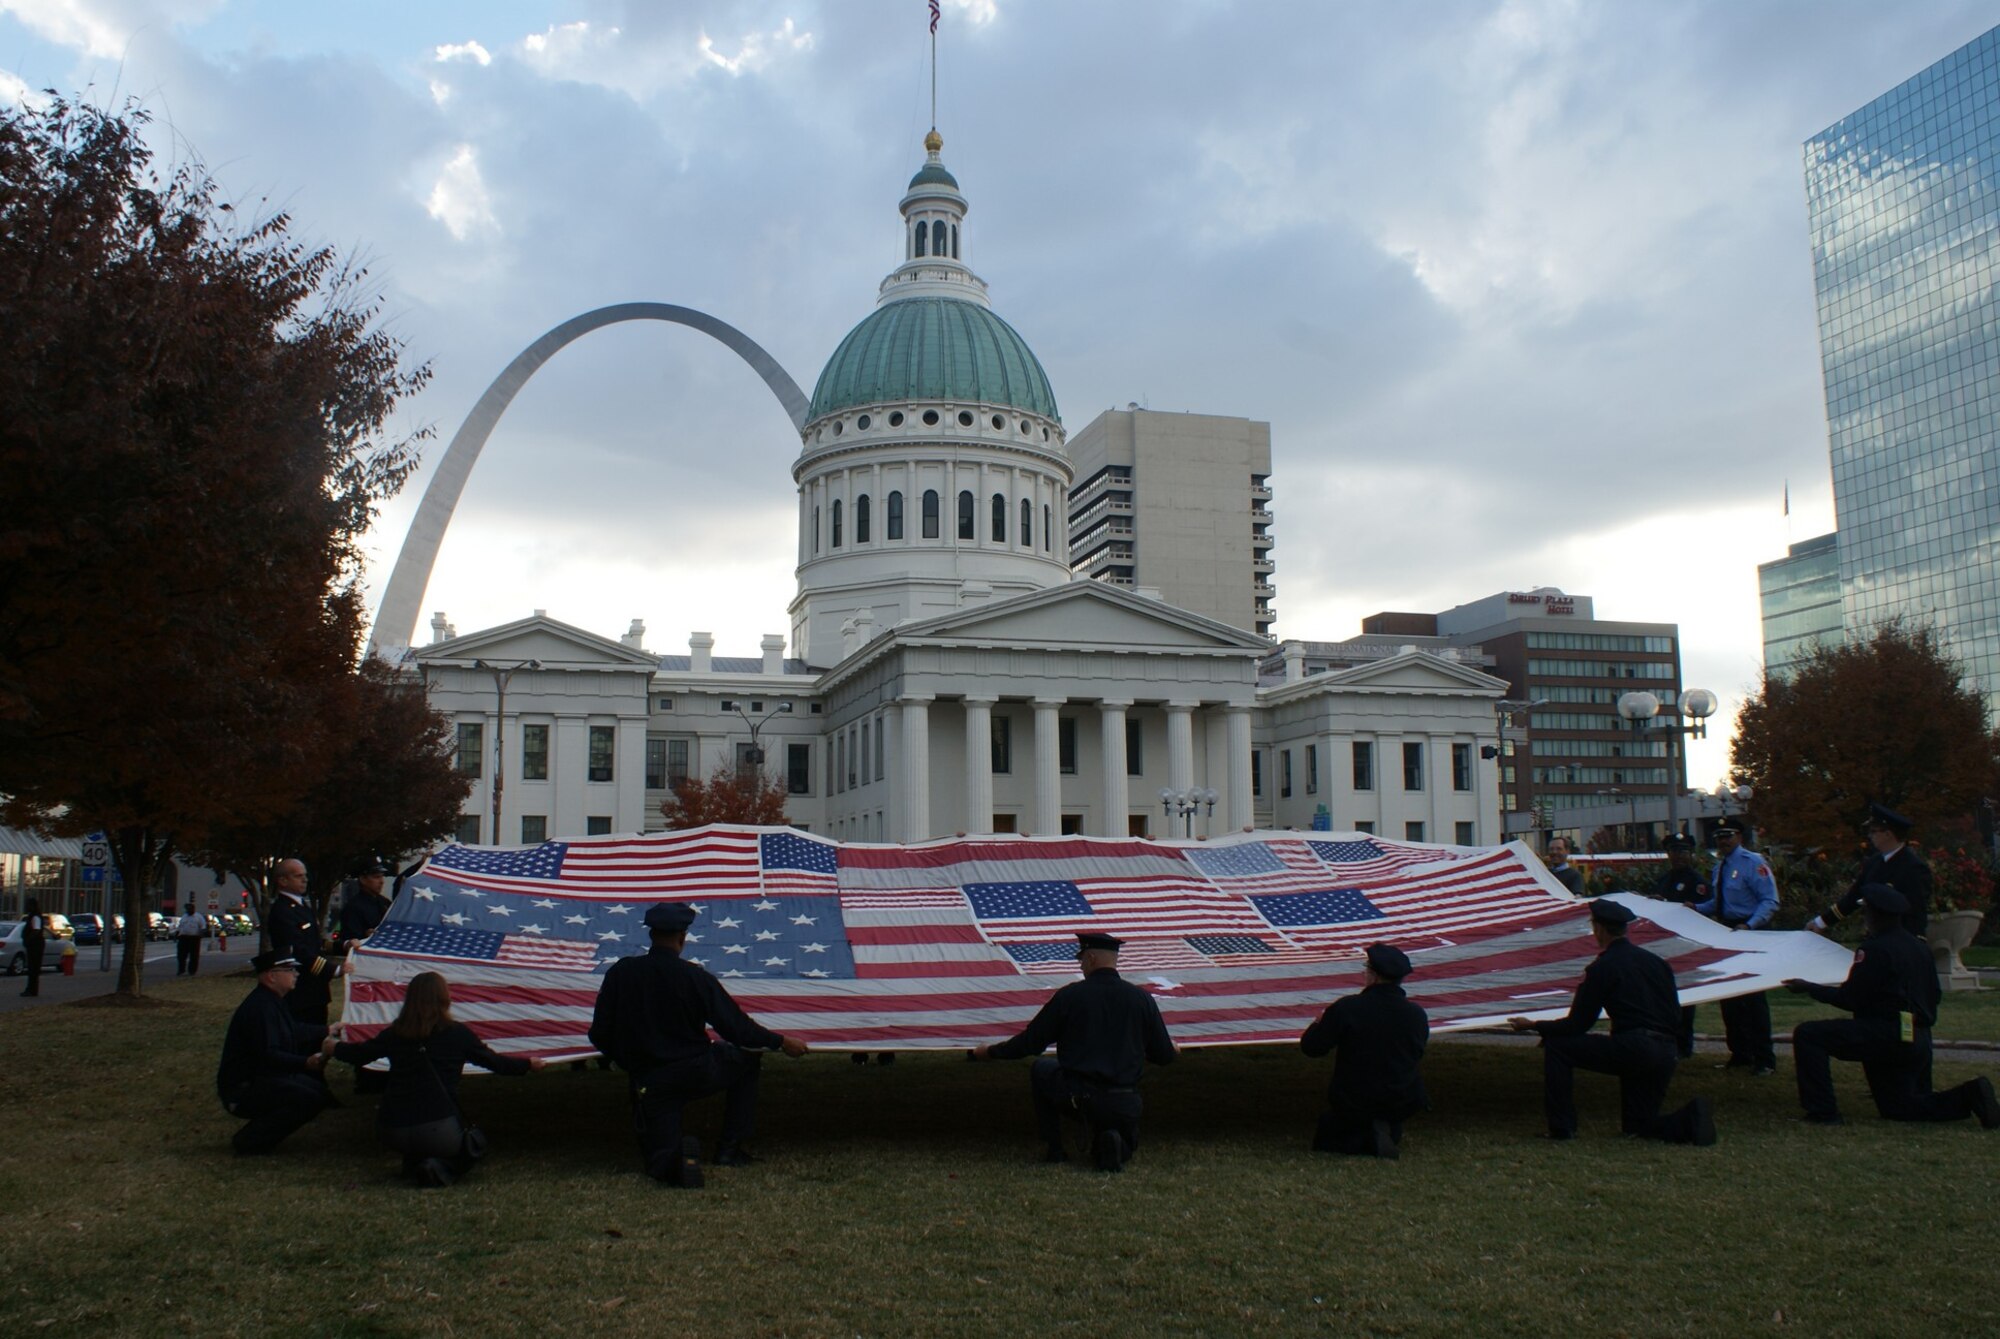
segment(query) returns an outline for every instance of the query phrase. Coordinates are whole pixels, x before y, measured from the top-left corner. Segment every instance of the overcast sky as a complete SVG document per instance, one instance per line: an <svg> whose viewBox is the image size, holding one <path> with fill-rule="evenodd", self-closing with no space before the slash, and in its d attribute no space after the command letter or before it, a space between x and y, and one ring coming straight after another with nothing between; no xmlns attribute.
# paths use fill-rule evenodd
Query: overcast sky
<svg viewBox="0 0 2000 1339"><path fill-rule="evenodd" d="M938 129L971 205L965 256L1046 367L1071 433L1111 406L1243 415L1272 423L1279 636L1337 639L1377 609L1435 610L1497 591L1550 585L1595 598L1598 617L1679 623L1688 684L1718 691L1726 720L1761 664L1754 565L1833 525L1801 169L1801 141L1992 26L1993 6L1968 3L1220 3L946 0L939 44ZM394 330L436 375L403 422L437 429L425 470L382 514L372 544L376 599L432 467L479 393L519 350L558 322L607 303L648 299L705 309L760 341L806 389L902 252L896 200L921 158L929 91L924 0L640 4L377 0L0 0L0 99L48 88L150 107L163 155L201 158L237 201L292 210L306 236L368 259ZM544 609L613 637L643 617L652 651L683 652L690 629L714 631L719 654L755 655L760 634L789 631L798 440L774 399L736 357L694 332L649 323L607 328L570 347L528 385L495 432L462 499L424 603L467 632ZM1726 764L1726 728L1693 753L1693 784L1712 785Z"/></svg>

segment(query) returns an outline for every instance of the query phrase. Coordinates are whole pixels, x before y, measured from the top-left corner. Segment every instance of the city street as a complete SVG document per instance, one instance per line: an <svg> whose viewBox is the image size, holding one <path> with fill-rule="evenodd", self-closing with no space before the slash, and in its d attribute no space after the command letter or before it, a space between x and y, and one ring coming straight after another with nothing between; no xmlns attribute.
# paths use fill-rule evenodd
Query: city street
<svg viewBox="0 0 2000 1339"><path fill-rule="evenodd" d="M33 998L21 997L27 976L0 976L0 1014L44 1003L68 1001L113 991L125 945L113 943L110 971L100 969L101 947L92 944L79 949L76 976L67 978L61 973L59 952L52 954L41 977L40 994ZM257 948L256 937L231 939L228 953L217 953L213 940L205 941L199 969L202 975L243 971ZM172 942L150 941L146 943L146 990L170 996L175 982L175 947Z"/></svg>

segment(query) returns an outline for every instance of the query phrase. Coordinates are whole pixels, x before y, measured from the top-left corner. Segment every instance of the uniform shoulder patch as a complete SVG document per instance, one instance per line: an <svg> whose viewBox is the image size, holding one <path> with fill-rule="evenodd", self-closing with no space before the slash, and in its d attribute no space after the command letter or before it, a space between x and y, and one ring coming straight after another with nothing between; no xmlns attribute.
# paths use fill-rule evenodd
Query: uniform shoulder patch
<svg viewBox="0 0 2000 1339"><path fill-rule="evenodd" d="M1865 950L1857 948L1854 960L1857 964L1865 960Z"/></svg>
<svg viewBox="0 0 2000 1339"><path fill-rule="evenodd" d="M1758 871L1760 876L1771 877L1771 871L1768 865L1760 865Z"/></svg>

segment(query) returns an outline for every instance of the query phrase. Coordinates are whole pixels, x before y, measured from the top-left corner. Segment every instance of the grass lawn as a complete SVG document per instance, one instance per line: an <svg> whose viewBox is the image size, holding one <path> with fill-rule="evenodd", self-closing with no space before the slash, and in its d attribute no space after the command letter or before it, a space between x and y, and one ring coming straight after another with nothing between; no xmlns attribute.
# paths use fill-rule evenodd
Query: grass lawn
<svg viewBox="0 0 2000 1339"><path fill-rule="evenodd" d="M1952 991L1943 995L1933 1036L1937 1039L2000 1042L2000 990ZM1779 989L1770 992L1774 1033L1782 1039L1800 1022L1815 1018L1848 1016L1807 996ZM1723 1028L1718 1005L1699 1006L1696 1019L1697 1031L1721 1037Z"/></svg>
<svg viewBox="0 0 2000 1339"><path fill-rule="evenodd" d="M1437 1109L1413 1124L1401 1162L1326 1158L1305 1151L1328 1068L1282 1048L1197 1052L1148 1079L1143 1149L1123 1176L1036 1164L1023 1064L971 1065L944 1055L861 1068L836 1055L766 1061L759 1167L710 1171L704 1192L665 1191L639 1176L618 1074L565 1068L517 1080L468 1078L467 1099L495 1146L481 1171L448 1192L404 1188L373 1141L367 1100L327 1113L268 1160L233 1159L212 1082L219 1037L248 979L207 977L158 989L161 1008L54 1006L0 1016L0 1115L10 1133L0 1184L8 1334L394 1335L434 1334L1077 1335L1990 1335L2000 1331L1992 1262L2000 1136L1970 1124L1912 1129L1877 1121L1852 1066L1839 1075L1849 1126L1798 1126L1789 1063L1777 1081L1756 1081L1693 1064L1675 1081L1674 1098L1715 1097L1723 1142L1706 1151L1618 1139L1612 1082L1582 1077L1583 1138L1563 1146L1539 1141L1540 1053L1528 1048L1441 1041L1425 1068ZM691 1127L713 1139L718 1104L695 1106ZM1941 1085L1974 1072L1940 1063Z"/></svg>
<svg viewBox="0 0 2000 1339"><path fill-rule="evenodd" d="M2000 968L2000 946L1979 946L1966 949L1961 955L1962 960L1968 967Z"/></svg>

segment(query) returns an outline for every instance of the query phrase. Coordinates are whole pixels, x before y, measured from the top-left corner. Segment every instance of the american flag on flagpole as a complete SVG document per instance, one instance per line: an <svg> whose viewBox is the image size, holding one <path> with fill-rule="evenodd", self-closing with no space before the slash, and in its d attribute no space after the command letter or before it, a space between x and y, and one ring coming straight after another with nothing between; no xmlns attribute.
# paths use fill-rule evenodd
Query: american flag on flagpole
<svg viewBox="0 0 2000 1339"><path fill-rule="evenodd" d="M940 0L929 0L928 8L929 12L929 30L934 35L937 30L941 16Z"/></svg>
<svg viewBox="0 0 2000 1339"><path fill-rule="evenodd" d="M516 849L446 846L410 878L376 934L353 951L346 1020L359 1041L393 1020L409 978L438 970L453 984L454 1014L500 1050L559 1059L592 1054L586 1035L600 975L618 956L646 951L645 908L659 901L688 901L700 909L685 955L709 968L760 1023L826 1049L955 1048L1011 1035L1075 972L1075 933L1100 929L1125 939L1119 970L1153 992L1178 1043L1205 1045L1293 1041L1332 999L1360 988L1364 948L1380 940L1400 945L1417 963L1407 987L1440 1032L1491 1025L1511 1015L1559 1012L1594 952L1585 911L1522 845L1476 848L1403 843L1363 834L1248 834L1200 844L1083 837L978 837L903 846L841 844L791 829L714 826L685 832L581 838ZM1682 907L1621 894L1644 918L1631 933L1676 968L1685 1000L1715 999L1767 988L1787 976L1839 981L1849 955L1812 934L1731 933Z"/></svg>

